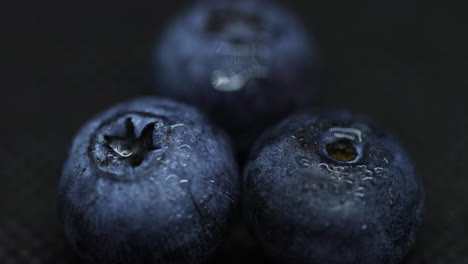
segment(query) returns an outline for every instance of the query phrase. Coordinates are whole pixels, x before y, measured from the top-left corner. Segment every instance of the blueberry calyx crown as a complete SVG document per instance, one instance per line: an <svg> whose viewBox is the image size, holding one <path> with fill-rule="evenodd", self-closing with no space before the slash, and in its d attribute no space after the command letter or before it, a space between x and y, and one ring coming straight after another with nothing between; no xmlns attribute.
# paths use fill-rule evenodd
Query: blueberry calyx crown
<svg viewBox="0 0 468 264"><path fill-rule="evenodd" d="M153 135L156 123L152 122L146 125L139 136L137 137L135 133L135 129L134 124L130 117L125 120L125 137L118 136L104 135L105 140L107 145L117 154L123 159L127 159L130 165L133 167L139 166L143 161L147 153L154 150L161 148L161 146L157 145L155 146L153 142Z"/></svg>
<svg viewBox="0 0 468 264"><path fill-rule="evenodd" d="M89 155L100 169L113 175L122 175L118 177L130 177L131 171L140 167L146 167L149 163L159 162L164 158L166 150L169 146L171 141L171 126L169 126L167 118L144 112L127 112L116 115L101 123L94 133L91 137L88 151Z"/></svg>

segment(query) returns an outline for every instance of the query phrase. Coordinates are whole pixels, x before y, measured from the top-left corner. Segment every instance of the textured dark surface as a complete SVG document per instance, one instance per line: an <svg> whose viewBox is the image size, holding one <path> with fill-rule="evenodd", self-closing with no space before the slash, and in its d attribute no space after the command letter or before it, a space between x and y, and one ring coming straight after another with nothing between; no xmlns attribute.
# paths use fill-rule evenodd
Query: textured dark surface
<svg viewBox="0 0 468 264"><path fill-rule="evenodd" d="M184 3L177 1L142 1L135 3L124 1L86 1L74 2L25 0L14 2L0 8L0 23L3 27L0 44L2 101L0 105L1 136L0 149L0 263L79 263L63 239L58 223L55 206L56 184L66 148L77 129L91 116L115 103L128 98L149 93L149 63L152 44L168 17L173 15ZM465 226L468 221L467 197L468 175L466 171L468 162L468 122L465 90L468 84L468 19L464 6L448 1L427 2L411 1L372 2L364 1L341 2L324 0L310 2L297 0L286 3L300 15L318 42L321 66L320 78L322 106L344 108L370 115L398 136L411 155L425 186L427 209L422 231L407 263L468 263L468 232ZM235 231L231 241L216 259L218 263L261 263L252 242L243 240L242 231Z"/></svg>

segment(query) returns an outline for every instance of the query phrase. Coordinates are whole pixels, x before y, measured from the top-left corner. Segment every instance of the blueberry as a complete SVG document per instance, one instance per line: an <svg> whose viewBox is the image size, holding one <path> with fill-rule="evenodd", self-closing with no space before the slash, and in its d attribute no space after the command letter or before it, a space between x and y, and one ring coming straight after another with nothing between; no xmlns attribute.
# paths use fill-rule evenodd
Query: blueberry
<svg viewBox="0 0 468 264"><path fill-rule="evenodd" d="M63 223L65 235L78 254L88 263L200 263L212 253L223 238L238 200L239 177L229 143L224 134L213 126L194 108L168 100L148 97L136 99L116 105L88 122L75 137L60 179L58 198L59 214Z"/></svg>
<svg viewBox="0 0 468 264"><path fill-rule="evenodd" d="M311 104L314 100L315 63L314 46L305 29L295 16L271 1L230 0L214 1L199 1L199 2L176 17L161 36L154 51L154 68L155 82L154 89L158 94L174 98L200 107L220 125L232 134L237 144L248 145L251 138L255 138L263 129L301 107Z"/></svg>
<svg viewBox="0 0 468 264"><path fill-rule="evenodd" d="M409 158L394 136L367 118L346 112L314 112L310 111L293 115L263 134L251 153L244 175L246 218L254 235L269 256L281 263L397 263L405 254L414 241L416 232L422 220L423 208L423 189Z"/></svg>

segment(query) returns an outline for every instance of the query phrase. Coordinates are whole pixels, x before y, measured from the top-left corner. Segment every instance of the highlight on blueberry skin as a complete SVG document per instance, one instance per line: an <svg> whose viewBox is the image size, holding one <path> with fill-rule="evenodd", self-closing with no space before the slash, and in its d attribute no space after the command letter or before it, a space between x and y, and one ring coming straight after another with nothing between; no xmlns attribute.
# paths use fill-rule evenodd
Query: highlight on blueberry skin
<svg viewBox="0 0 468 264"><path fill-rule="evenodd" d="M100 114L84 125L74 139L59 182L58 200L59 214L62 221L65 235L73 248L87 263L163 263L188 264L200 263L209 257L223 239L232 213L238 201L239 178L231 147L224 133L214 127L194 108L170 100L147 97L136 99L119 104Z"/></svg>
<svg viewBox="0 0 468 264"><path fill-rule="evenodd" d="M312 103L315 96L315 47L307 31L294 15L274 1L260 0L201 0L179 14L167 27L156 43L153 57L155 85L154 90L157 94L174 98L198 106L219 124L232 134L238 145L258 134L267 126L286 116L294 111Z"/></svg>
<svg viewBox="0 0 468 264"><path fill-rule="evenodd" d="M414 167L405 151L393 135L380 127L368 118L346 112L304 112L289 117L263 134L254 147L244 173L244 192L246 219L253 234L267 254L275 261L281 263L351 263L370 264L383 263L387 264L398 263L407 252L415 240L416 233L421 223L423 214L423 188L415 173Z"/></svg>

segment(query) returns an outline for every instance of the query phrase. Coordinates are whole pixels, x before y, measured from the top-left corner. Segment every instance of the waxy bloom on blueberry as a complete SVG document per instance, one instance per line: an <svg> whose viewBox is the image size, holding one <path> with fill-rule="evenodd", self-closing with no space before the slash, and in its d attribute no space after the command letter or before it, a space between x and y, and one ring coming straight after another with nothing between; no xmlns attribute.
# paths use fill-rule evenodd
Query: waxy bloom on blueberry
<svg viewBox="0 0 468 264"><path fill-rule="evenodd" d="M252 140L265 128L291 112L313 103L315 98L315 69L316 61L314 44L308 36L307 31L294 15L272 1L230 0L207 0L200 1L177 16L167 28L157 43L154 54L154 71L155 82L154 89L156 93L190 103L199 107L233 136L239 149L249 146Z"/></svg>
<svg viewBox="0 0 468 264"><path fill-rule="evenodd" d="M230 217L238 199L238 174L229 143L224 133L214 127L194 108L168 100L148 97L136 99L116 105L85 124L75 137L63 169L59 185L58 204L65 235L77 253L88 263L181 263L200 263L210 256L222 240L227 229Z"/></svg>
<svg viewBox="0 0 468 264"><path fill-rule="evenodd" d="M346 112L307 112L291 116L263 134L252 151L244 176L244 194L247 219L254 234L268 255L280 263L357 263L364 264L387 263L398 263L406 253L415 240L416 232L422 220L423 208L423 188L417 177L409 157L393 135L378 126L367 118Z"/></svg>

